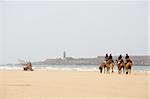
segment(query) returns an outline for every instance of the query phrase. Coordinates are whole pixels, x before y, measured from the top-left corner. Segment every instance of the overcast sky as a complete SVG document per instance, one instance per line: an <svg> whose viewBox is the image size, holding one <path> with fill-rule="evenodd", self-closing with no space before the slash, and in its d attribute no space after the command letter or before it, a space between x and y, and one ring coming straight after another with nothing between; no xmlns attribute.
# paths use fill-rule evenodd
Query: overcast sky
<svg viewBox="0 0 150 99"><path fill-rule="evenodd" d="M112 53L112 55L117 55L121 54L125 55L127 53L130 55L148 55L148 9L147 2L143 0L144 1L112 1L69 1L35 1L23 1L19 2L17 1L13 2L7 1L1 1L0 4L0 64L11 63L16 63L18 59L21 59L35 61L45 60L47 58L57 58L62 57L63 51L66 51L67 56L74 57L96 57L99 55L105 55L105 53Z"/></svg>

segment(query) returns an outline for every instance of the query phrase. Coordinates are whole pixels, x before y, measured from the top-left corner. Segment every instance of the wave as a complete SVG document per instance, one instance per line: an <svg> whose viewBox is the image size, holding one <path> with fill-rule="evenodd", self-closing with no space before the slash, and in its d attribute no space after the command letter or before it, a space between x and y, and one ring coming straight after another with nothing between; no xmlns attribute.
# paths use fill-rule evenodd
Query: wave
<svg viewBox="0 0 150 99"><path fill-rule="evenodd" d="M59 71L57 70L62 71L99 71L98 66L96 65L34 65L33 68L35 70L39 70L37 71L42 70L46 70ZM23 70L22 66L18 65L1 65L0 68L0 70ZM133 66L133 69L131 70L136 71L150 71L150 67L148 66ZM115 66L114 71L117 71L117 66Z"/></svg>

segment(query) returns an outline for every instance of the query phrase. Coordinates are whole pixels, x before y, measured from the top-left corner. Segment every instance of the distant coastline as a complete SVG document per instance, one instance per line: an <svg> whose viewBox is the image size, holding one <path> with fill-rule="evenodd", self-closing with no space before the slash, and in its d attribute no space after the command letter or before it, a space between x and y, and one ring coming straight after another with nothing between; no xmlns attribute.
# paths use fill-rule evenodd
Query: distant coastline
<svg viewBox="0 0 150 99"><path fill-rule="evenodd" d="M75 58L71 57L61 58L51 59L47 59L43 61L35 62L33 62L33 64L40 65L98 65L103 62L104 58L104 56L98 56L95 58ZM150 66L150 62L149 59L150 61L150 56L130 56L134 63L134 65L139 66ZM114 56L113 59L116 60L118 56Z"/></svg>

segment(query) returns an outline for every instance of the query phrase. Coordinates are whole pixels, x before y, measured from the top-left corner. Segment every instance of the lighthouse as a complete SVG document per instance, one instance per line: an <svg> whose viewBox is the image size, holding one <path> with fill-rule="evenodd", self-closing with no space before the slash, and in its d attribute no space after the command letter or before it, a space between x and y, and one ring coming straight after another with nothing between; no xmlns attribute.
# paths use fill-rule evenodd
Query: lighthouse
<svg viewBox="0 0 150 99"><path fill-rule="evenodd" d="M64 50L63 55L63 59L66 59L66 52Z"/></svg>

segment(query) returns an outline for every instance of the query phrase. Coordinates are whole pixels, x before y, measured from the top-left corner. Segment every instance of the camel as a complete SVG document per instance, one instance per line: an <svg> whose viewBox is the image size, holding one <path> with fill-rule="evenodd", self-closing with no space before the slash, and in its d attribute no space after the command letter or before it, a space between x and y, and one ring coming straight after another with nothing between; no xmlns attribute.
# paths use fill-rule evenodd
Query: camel
<svg viewBox="0 0 150 99"><path fill-rule="evenodd" d="M132 63L131 59L126 59L125 68L126 66L126 74L129 74L127 73L131 74L131 69L133 64Z"/></svg>
<svg viewBox="0 0 150 99"><path fill-rule="evenodd" d="M110 69L113 71L111 71L113 74L114 70L114 61L111 59L109 59L106 63L107 69L107 73L110 73Z"/></svg>
<svg viewBox="0 0 150 99"><path fill-rule="evenodd" d="M113 60L109 59L108 61L104 62L101 64L100 63L99 69L101 74L104 68L104 74L106 69L107 69L107 73L110 73L110 67L112 71L111 71L113 74L114 70L114 64Z"/></svg>
<svg viewBox="0 0 150 99"><path fill-rule="evenodd" d="M101 74L104 68L104 74L105 72L105 68L107 68L106 64L103 62L104 63L100 64L99 68Z"/></svg>
<svg viewBox="0 0 150 99"><path fill-rule="evenodd" d="M32 63L30 61L28 62L24 60L19 60L21 59L17 60L21 63L19 64L23 66L23 70L26 71L31 70L29 71L33 71L32 67Z"/></svg>
<svg viewBox="0 0 150 99"><path fill-rule="evenodd" d="M123 74L125 71L125 67L124 60L122 59L120 60L116 60L118 68L118 73L121 74L122 72L122 68L123 70Z"/></svg>
<svg viewBox="0 0 150 99"><path fill-rule="evenodd" d="M31 62L24 64L23 69L25 71L29 71L27 70L33 71Z"/></svg>

